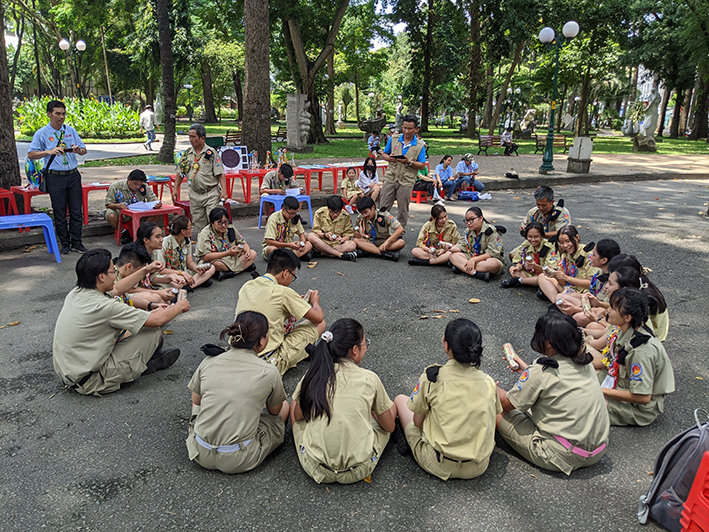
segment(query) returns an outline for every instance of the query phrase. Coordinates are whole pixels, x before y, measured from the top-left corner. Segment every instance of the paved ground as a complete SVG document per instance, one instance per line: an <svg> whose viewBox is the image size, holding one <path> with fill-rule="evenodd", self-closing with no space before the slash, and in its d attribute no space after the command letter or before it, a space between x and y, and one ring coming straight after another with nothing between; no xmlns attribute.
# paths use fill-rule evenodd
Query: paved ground
<svg viewBox="0 0 709 532"><path fill-rule="evenodd" d="M207 471L188 461L184 442L191 403L187 383L202 358L200 345L218 341L219 331L231 321L242 276L191 295L192 310L165 327L174 333L165 340L182 348L182 356L171 369L145 378L103 398L83 397L64 389L52 369L51 347L54 324L65 296L74 283L75 253L58 266L44 248L0 254L0 325L19 320L20 324L0 330L0 364L4 369L0 387L0 509L6 531L47 530L121 531L214 530L441 530L528 531L533 530L620 531L639 530L635 517L638 497L647 489L656 454L672 436L692 424L692 409L707 404L709 376L706 359L709 336L706 309L708 220L697 215L709 191L704 180L566 186L557 193L565 199L584 242L611 236L653 270L652 277L668 299L672 327L665 345L674 365L678 390L666 400L666 413L648 428L612 428L609 450L602 461L591 469L574 473L570 478L536 469L502 444L495 449L488 472L476 480L443 482L423 472L413 460L388 447L369 484L362 482L352 486L317 485L299 468L289 427L285 443L255 471L234 477ZM503 342L511 341L528 361L534 356L529 346L535 320L546 309L531 290L507 290L439 268L410 267L405 263L419 229L428 217L428 207L414 206L406 234L407 250L398 264L362 258L356 264L321 258L314 269L302 269L294 288L303 293L309 288L320 289L327 322L343 317L359 318L373 343L362 365L378 373L391 397L410 391L426 364L445 361L439 342L447 320L417 320L419 315L452 309L477 322L483 331L485 351L482 369L508 387L515 381L499 358ZM507 226L506 251L522 241L515 229L533 201L529 191L494 193L492 201L478 203L489 220ZM262 235L251 217L237 223L249 243L258 248ZM309 365L306 361L284 376L289 395ZM108 237L87 239L86 246L118 250ZM456 202L447 209L459 226L466 206ZM480 297L481 304L468 304L469 297ZM661 530L653 524L642 530Z"/></svg>

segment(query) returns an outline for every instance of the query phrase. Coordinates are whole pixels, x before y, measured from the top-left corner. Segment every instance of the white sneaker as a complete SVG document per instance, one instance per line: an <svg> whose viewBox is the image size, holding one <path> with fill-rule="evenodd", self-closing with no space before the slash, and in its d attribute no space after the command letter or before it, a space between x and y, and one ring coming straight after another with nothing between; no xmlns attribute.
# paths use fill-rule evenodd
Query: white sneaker
<svg viewBox="0 0 709 532"><path fill-rule="evenodd" d="M355 214L354 213L354 211L350 205L346 205L345 208L346 211L351 215Z"/></svg>

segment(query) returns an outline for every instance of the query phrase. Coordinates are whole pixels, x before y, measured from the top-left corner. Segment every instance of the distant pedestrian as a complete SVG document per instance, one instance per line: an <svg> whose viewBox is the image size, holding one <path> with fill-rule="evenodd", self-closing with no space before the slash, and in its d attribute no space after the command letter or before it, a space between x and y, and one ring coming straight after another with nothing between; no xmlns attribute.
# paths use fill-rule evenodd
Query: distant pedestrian
<svg viewBox="0 0 709 532"><path fill-rule="evenodd" d="M152 151L152 147L151 146L152 142L156 140L156 135L155 130L156 126L155 119L155 114L152 109L152 105L145 105L144 111L140 115L140 130L142 134L145 129L147 136L147 141L144 145L146 149Z"/></svg>

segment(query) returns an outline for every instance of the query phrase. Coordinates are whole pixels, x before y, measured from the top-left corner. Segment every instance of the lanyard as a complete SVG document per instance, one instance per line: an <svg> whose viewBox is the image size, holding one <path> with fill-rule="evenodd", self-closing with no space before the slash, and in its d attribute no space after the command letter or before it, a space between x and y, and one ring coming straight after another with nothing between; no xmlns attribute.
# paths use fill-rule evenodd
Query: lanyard
<svg viewBox="0 0 709 532"><path fill-rule="evenodd" d="M58 143L57 146L66 147L66 145L63 139L64 134L64 130L59 130L61 131L54 131L57 136ZM68 164L68 160L66 154L62 154L62 164L65 166L69 165Z"/></svg>

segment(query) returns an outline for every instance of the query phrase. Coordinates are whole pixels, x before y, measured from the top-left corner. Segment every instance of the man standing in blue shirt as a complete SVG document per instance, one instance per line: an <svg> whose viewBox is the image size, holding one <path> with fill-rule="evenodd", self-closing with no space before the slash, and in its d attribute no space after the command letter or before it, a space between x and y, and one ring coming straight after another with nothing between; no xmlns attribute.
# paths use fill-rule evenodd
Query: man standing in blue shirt
<svg viewBox="0 0 709 532"><path fill-rule="evenodd" d="M472 153L466 153L456 167L456 171L457 177L460 181L460 183L465 182L469 187L472 183L475 191L480 192L484 191L485 185L477 179L475 179L479 171L479 166L475 161Z"/></svg>
<svg viewBox="0 0 709 532"><path fill-rule="evenodd" d="M76 130L70 126L64 125L66 110L64 103L55 99L47 103L47 113L50 120L49 124L35 132L27 155L28 159L43 159L46 170L44 177L47 181L47 190L50 195L56 232L61 243L61 254L68 254L72 250L81 253L88 251L82 243L82 191L81 176L77 169L76 154L85 155L87 151ZM67 228L67 206L69 210L70 220Z"/></svg>
<svg viewBox="0 0 709 532"><path fill-rule="evenodd" d="M412 115L407 115L403 118L402 135L398 137L394 136L390 138L381 155L389 164L384 176L384 182L381 195L381 208L386 211L390 211L395 199L398 206L398 213L397 220L405 228L408 222L409 205L412 191L419 170L425 169L426 157L425 143L416 136L418 126L416 117Z"/></svg>

